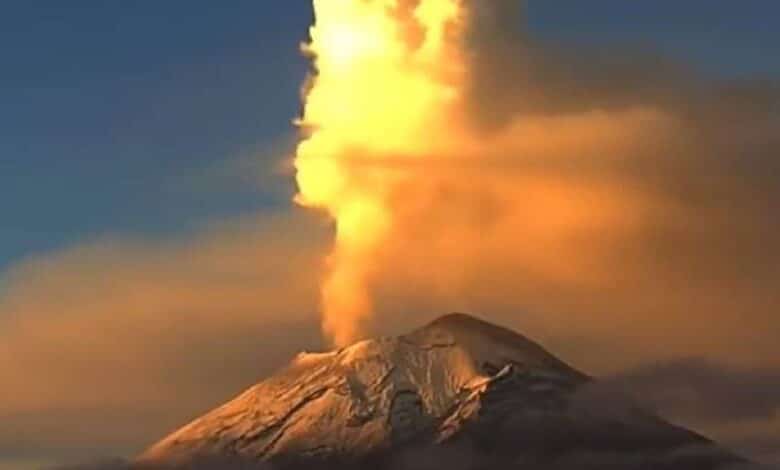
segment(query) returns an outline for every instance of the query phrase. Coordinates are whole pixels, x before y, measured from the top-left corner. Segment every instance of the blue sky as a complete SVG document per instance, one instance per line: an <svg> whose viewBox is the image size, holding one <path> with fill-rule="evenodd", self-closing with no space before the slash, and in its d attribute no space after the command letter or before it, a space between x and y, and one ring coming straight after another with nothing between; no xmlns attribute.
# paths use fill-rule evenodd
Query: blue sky
<svg viewBox="0 0 780 470"><path fill-rule="evenodd" d="M235 177L241 162L257 155L282 157L294 131L289 123L299 110L298 90L307 66L296 50L312 17L308 0L265 0L132 2L75 0L71 1L4 1L0 22L0 189L0 270L27 256L110 234L149 236L185 232L207 222L285 205L291 189L281 177L278 184L258 170L259 185ZM780 30L772 25L780 15L780 3L770 0L687 2L674 1L636 2L605 0L583 2L531 0L529 8L531 28L536 37L547 41L650 48L694 64L704 73L729 78L780 76Z"/></svg>

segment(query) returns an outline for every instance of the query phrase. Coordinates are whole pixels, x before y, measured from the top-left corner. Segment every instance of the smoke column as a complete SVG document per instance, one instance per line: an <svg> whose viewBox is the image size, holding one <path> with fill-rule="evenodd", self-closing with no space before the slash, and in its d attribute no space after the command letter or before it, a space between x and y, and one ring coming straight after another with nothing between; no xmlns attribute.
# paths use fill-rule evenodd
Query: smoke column
<svg viewBox="0 0 780 470"><path fill-rule="evenodd" d="M358 338L363 323L372 313L369 285L376 251L389 236L395 222L392 201L410 176L387 162L394 159L418 160L434 154L446 154L459 119L461 94L466 80L463 56L463 36L466 13L462 4L456 0L314 0L315 24L311 29L311 41L303 51L313 59L314 73L306 90L304 112L299 124L307 135L298 147L295 162L299 192L295 200L303 206L325 210L336 222L336 241L328 260L328 274L322 286L323 330L335 345L345 345Z"/></svg>

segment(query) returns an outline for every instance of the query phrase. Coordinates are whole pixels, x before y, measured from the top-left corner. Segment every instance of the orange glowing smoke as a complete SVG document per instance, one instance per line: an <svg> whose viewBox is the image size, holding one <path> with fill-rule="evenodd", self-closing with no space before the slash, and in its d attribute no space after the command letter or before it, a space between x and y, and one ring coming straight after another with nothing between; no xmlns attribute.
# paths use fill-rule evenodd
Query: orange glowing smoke
<svg viewBox="0 0 780 470"><path fill-rule="evenodd" d="M343 345L355 340L360 333L361 321L371 314L372 306L367 287L372 268L372 256L388 235L394 221L389 201L403 182L404 175L373 164L389 157L418 159L443 150L449 139L446 135L457 119L458 99L464 82L460 48L464 10L459 0L314 0L316 23L311 29L311 42L304 51L312 56L316 72L305 100L305 108L300 125L311 133L299 146L295 162L299 192L296 201L304 206L323 209L335 219L337 229L335 247L329 259L329 275L323 286L323 328L335 344Z"/></svg>
<svg viewBox="0 0 780 470"><path fill-rule="evenodd" d="M469 308L468 299L457 294L458 276L475 278L481 266L513 262L514 270L506 277L519 280L523 274L548 285L590 286L607 278L598 271L605 263L592 258L620 238L642 231L643 220L661 204L619 178L616 169L660 142L673 142L680 131L678 120L661 109L637 104L607 111L588 107L562 112L534 112L512 109L500 126L485 126L494 112L475 91L486 73L502 73L502 64L487 64L477 47L491 47L495 2L455 0L315 0L316 23L305 51L314 59L315 74L308 90L301 126L308 134L297 150L298 203L326 211L336 222L337 234L322 292L325 332L337 346L357 340L373 310L386 311L389 305L373 303L406 276L421 294L432 299L438 291L448 292L447 309ZM493 103L516 102L544 94L537 84L517 80L494 92ZM519 53L515 65L530 67L534 64Z"/></svg>

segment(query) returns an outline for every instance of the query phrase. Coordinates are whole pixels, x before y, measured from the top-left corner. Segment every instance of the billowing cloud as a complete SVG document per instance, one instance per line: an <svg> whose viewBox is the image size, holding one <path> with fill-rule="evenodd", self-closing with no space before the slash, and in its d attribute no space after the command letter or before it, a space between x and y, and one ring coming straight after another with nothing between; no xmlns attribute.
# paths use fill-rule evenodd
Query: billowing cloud
<svg viewBox="0 0 780 470"><path fill-rule="evenodd" d="M519 2L464 2L431 0L403 3L395 10L385 8L383 2L316 2L317 19L311 49L316 70L303 121L310 131L298 149L299 202L327 210L338 224L329 280L323 286L326 331L337 342L344 342L390 324L403 322L396 312L469 310L511 319L512 324L541 337L550 337L574 355L610 336L626 365L659 355L716 354L731 361L766 361L778 356L775 341L764 332L776 328L780 252L775 245L780 226L773 214L780 206L780 185L775 177L780 166L780 90L772 83L717 83L680 64L628 51L596 52L574 46L568 49L538 43L522 31ZM611 350L599 364L590 352L582 364L600 369L618 365ZM352 48L339 47L342 35L358 41Z"/></svg>

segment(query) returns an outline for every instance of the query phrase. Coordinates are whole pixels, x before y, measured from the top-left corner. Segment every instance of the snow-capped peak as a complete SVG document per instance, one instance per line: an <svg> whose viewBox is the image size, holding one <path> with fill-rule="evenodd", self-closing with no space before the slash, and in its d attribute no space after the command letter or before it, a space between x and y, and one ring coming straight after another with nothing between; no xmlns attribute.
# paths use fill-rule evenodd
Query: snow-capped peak
<svg viewBox="0 0 780 470"><path fill-rule="evenodd" d="M242 395L168 436L141 455L140 462L184 463L203 457L243 458L249 461L300 462L340 459L356 461L410 446L443 446L466 442L488 444L488 454L505 451L510 458L545 453L548 445L604 446L603 436L621 428L620 442L638 446L701 445L708 441L635 409L623 414L608 413L577 397L592 381L544 350L541 346L516 333L463 314L452 314L441 318L409 334L397 337L367 340L333 352L298 355L285 370L245 391Z"/></svg>

